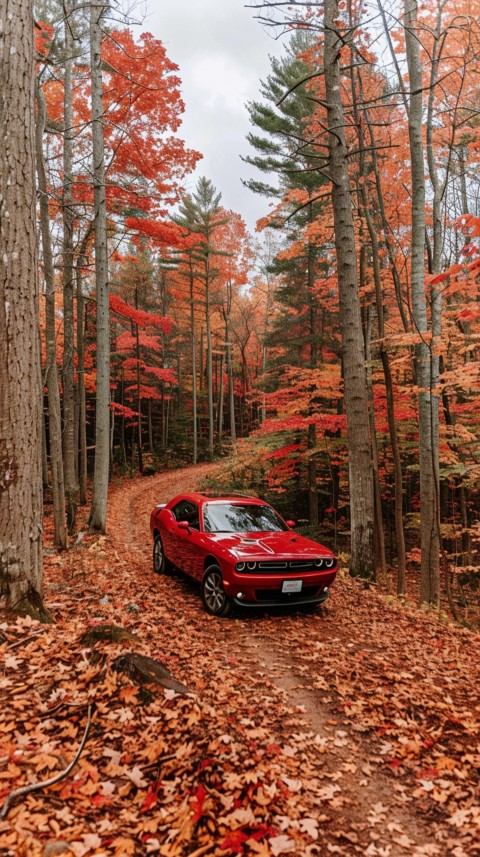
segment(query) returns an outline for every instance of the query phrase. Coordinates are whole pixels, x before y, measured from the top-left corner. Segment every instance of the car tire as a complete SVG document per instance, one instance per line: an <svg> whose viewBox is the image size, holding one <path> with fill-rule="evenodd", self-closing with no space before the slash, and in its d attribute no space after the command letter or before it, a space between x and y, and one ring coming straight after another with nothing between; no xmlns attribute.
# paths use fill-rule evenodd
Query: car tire
<svg viewBox="0 0 480 857"><path fill-rule="evenodd" d="M211 615L219 617L225 617L231 613L232 609L232 602L225 592L223 585L221 570L218 565L211 565L206 571L203 578L201 588L202 601L206 611Z"/></svg>
<svg viewBox="0 0 480 857"><path fill-rule="evenodd" d="M164 554L162 541L160 535L156 534L154 538L153 551L153 569L155 573L160 575L169 573L170 568L169 563Z"/></svg>

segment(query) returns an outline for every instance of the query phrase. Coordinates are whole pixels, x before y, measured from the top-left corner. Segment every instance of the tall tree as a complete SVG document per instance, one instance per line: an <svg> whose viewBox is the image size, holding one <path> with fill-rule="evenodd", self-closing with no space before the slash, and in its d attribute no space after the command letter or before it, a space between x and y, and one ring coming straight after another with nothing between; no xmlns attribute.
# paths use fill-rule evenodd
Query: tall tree
<svg viewBox="0 0 480 857"><path fill-rule="evenodd" d="M365 359L357 275L357 263L352 203L345 136L345 118L341 95L340 58L346 27L339 18L338 0L324 0L324 69L329 137L329 168L332 185L332 196L342 339L343 367L349 460L352 551L351 570L353 574L370 577L374 574L373 528L374 524L372 472Z"/></svg>
<svg viewBox="0 0 480 857"><path fill-rule="evenodd" d="M74 42L72 5L70 0L65 0L63 8L64 12L64 73L63 82L64 104L63 163L63 198L62 202L63 228L63 308L64 330L63 369L63 443L65 486L68 532L72 533L75 528L77 483L76 472L75 415L74 349L74 287L73 240L74 214L72 194L73 184L73 148L74 128L72 92L73 46Z"/></svg>
<svg viewBox="0 0 480 857"><path fill-rule="evenodd" d="M226 223L228 219L222 216L220 206L221 194L217 192L211 181L202 176L198 181L196 189L193 195L188 195L183 199L176 222L190 231L198 234L199 238L195 253L196 261L196 277L201 281L204 291L206 334L207 345L206 364L207 395L208 401L208 457L213 460L215 427L214 420L213 393L212 333L211 318L211 292L212 284L218 273L215 263L215 258L222 253L215 245L215 234L218 227Z"/></svg>
<svg viewBox="0 0 480 857"><path fill-rule="evenodd" d="M61 408L57 361L57 349L55 319L55 277L52 253L48 193L43 147L43 136L45 127L46 113L45 97L39 81L37 81L36 153L40 217L40 228L42 245L45 292L46 381L48 401L48 426L54 520L54 540L57 547L64 550L67 546L65 492L62 442Z"/></svg>
<svg viewBox="0 0 480 857"><path fill-rule="evenodd" d="M421 56L417 17L418 8L416 0L404 0L404 21L405 43L409 80L408 122L411 162L412 233L411 246L411 286L413 318L418 339L415 349L418 401L420 482L421 524L421 601L434 604L439 601L439 520L438 425L438 398L432 391L432 354L428 340L427 305L425 287L425 204L426 200L425 179L425 165L423 139L423 86Z"/></svg>
<svg viewBox="0 0 480 857"><path fill-rule="evenodd" d="M92 136L94 201L96 312L97 345L96 350L96 402L95 453L93 495L89 523L91 529L104 532L106 527L109 468L110 430L110 342L108 269L107 222L103 121L103 99L101 47L102 41L102 20L108 7L102 0L92 0L90 8L90 42L92 91L91 95L92 109Z"/></svg>
<svg viewBox="0 0 480 857"><path fill-rule="evenodd" d="M1 0L0 78L3 82L0 97L0 137L3 149L0 164L0 335L2 345L0 352L0 593L11 607L20 611L41 611L42 571L41 390L39 337L38 332L38 284L35 209L35 136L33 18L31 0Z"/></svg>
<svg viewBox="0 0 480 857"><path fill-rule="evenodd" d="M291 341L291 347L301 356L308 344L310 366L318 365L318 301L315 289L315 280L321 269L321 246L310 234L310 228L320 213L319 199L325 195L326 178L320 167L326 158L319 151L317 135L307 133L306 128L315 111L315 101L308 89L311 68L304 54L310 50L315 50L316 37L306 29L298 29L291 37L284 57L271 59L271 72L261 86L262 102L256 101L247 104L254 131L246 137L257 153L242 160L259 169L272 183L276 178L277 186L251 179L244 182L253 192L282 199L279 215L269 218L269 225L285 232L288 243L296 246L296 253L290 258L285 256L275 266L284 273L283 301L305 317L305 327L302 331L301 341Z"/></svg>

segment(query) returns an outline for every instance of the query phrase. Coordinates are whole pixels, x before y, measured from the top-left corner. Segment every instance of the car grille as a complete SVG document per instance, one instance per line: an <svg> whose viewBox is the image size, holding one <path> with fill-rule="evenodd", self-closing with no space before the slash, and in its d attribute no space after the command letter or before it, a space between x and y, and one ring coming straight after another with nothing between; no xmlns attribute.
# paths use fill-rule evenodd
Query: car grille
<svg viewBox="0 0 480 857"><path fill-rule="evenodd" d="M318 571L322 569L315 568L314 561L305 559L306 560L296 560L278 561L274 560L268 561L261 561L257 563L256 569L253 570L252 573L259 572L270 572L275 573L289 570L296 571ZM246 567L245 572L249 571Z"/></svg>

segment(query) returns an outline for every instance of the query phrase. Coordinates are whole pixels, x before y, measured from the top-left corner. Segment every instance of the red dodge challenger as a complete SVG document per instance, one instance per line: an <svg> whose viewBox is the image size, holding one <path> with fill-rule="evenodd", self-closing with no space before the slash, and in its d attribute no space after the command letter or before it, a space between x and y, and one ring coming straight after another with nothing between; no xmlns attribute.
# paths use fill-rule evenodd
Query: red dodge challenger
<svg viewBox="0 0 480 857"><path fill-rule="evenodd" d="M166 573L173 565L200 582L203 605L209 614L226 617L234 605L245 607L268 607L289 604L300 606L315 605L326 600L337 572L337 560L329 549L292 531L293 522L285 522L272 507L260 499L231 495L214 497L198 493L178 495L168 503L156 505L151 514L150 525L153 538L153 566L156 574Z"/></svg>

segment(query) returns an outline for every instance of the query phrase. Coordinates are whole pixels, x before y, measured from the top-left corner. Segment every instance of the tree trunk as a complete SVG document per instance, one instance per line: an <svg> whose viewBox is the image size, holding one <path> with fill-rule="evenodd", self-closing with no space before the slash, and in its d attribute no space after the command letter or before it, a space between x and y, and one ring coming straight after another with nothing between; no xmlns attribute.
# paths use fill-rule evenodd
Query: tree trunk
<svg viewBox="0 0 480 857"><path fill-rule="evenodd" d="M307 282L310 332L310 364L312 368L316 368L318 361L317 315L317 300L314 289L315 285L315 266L317 253L315 244L309 241L307 248ZM310 224L315 221L312 202L308 207L308 215Z"/></svg>
<svg viewBox="0 0 480 857"><path fill-rule="evenodd" d="M369 410L372 456L372 461L374 493L375 536L376 554L376 564L384 577L386 574L387 568L385 550L385 540L382 504L379 476L379 464L378 445L375 418L374 395L372 372L371 367L372 363L371 344L371 331L373 323L374 307L370 306L368 310L368 320L365 339L366 343L367 379L367 388L369 400Z"/></svg>
<svg viewBox="0 0 480 857"><path fill-rule="evenodd" d="M95 254L96 311L97 346L96 351L96 404L95 453L93 495L89 523L91 529L105 533L106 526L109 472L110 384L110 352L107 226L105 182L103 119L103 100L101 58L101 19L108 7L102 2L92 0L90 11L91 66L92 88L91 98L92 104L92 134L93 156Z"/></svg>
<svg viewBox="0 0 480 857"><path fill-rule="evenodd" d="M206 367L207 373L207 388L208 410L208 458L212 462L214 454L214 425L213 402L213 376L212 353L211 321L210 314L210 276L209 265L210 261L208 252L207 250L205 264L205 296L206 318L207 361Z"/></svg>
<svg viewBox="0 0 480 857"><path fill-rule="evenodd" d="M403 478L394 411L393 386L389 358L384 343L385 329L379 243L367 193L365 180L358 187L359 201L359 212L366 220L371 249L381 361L384 373L389 431L394 468L395 500L395 519L397 558L397 595L404 595L406 563L404 530L403 525ZM356 96L356 79L358 83L360 99L364 102L361 73L355 67L352 55L351 84L352 88L354 117L358 132L361 175L365 178L369 168L365 159L365 141L362 123L359 114ZM372 404L371 416L372 447L374 454L375 482L375 512L377 520L377 527L383 527L380 502L380 488L378 484L378 462L375 458L376 449L375 422L372 391L371 400ZM374 132L367 108L364 106L363 112L367 123L372 151L372 158L376 177L380 211L385 232L385 216L380 178L377 169ZM398 301L400 293L400 282L393 252L389 252L391 265L396 289ZM382 569L386 569L384 534L376 540ZM367 373L369 388L371 384L371 369ZM367 365L371 364L367 355Z"/></svg>
<svg viewBox="0 0 480 857"><path fill-rule="evenodd" d="M86 304L82 289L82 267L85 261L81 253L77 259L76 270L77 316L77 365L78 387L78 418L79 424L78 428L79 446L79 487L80 493L79 500L81 505L86 505L87 477L87 451L86 428L86 400L85 377L85 341L86 319Z"/></svg>
<svg viewBox="0 0 480 857"><path fill-rule="evenodd" d="M217 425L218 437L218 449L221 454L222 442L224 407L224 354L222 353L220 360L219 374L218 393L218 405L217 409L218 417Z"/></svg>
<svg viewBox="0 0 480 857"><path fill-rule="evenodd" d="M47 450L47 446L46 425L45 423L46 419L45 410L43 406L42 409L42 480L42 484L44 491L50 487L49 482L48 463Z"/></svg>
<svg viewBox="0 0 480 857"><path fill-rule="evenodd" d="M154 449L153 432L152 407L152 402L150 398L148 401L148 435L149 453L153 454Z"/></svg>
<svg viewBox="0 0 480 857"><path fill-rule="evenodd" d="M309 524L317 526L319 521L318 512L317 474L315 458L311 455L308 460L308 484L309 506ZM314 423L308 424L308 438L307 442L309 450L315 450L316 446L316 427Z"/></svg>
<svg viewBox="0 0 480 857"><path fill-rule="evenodd" d="M229 331L226 329L227 353L227 369L228 379L229 401L230 434L232 444L235 445L237 441L235 414L234 375L233 374L232 345L228 341Z"/></svg>
<svg viewBox="0 0 480 857"><path fill-rule="evenodd" d="M142 411L141 384L140 361L140 344L139 325L135 324L134 329L136 353L136 360L137 364L136 371L137 395L137 400L138 420L137 424L138 460L139 472L143 474L143 454L142 431ZM135 287L135 307L138 311L138 289Z"/></svg>
<svg viewBox="0 0 480 857"><path fill-rule="evenodd" d="M72 193L72 149L73 127L72 86L73 42L70 4L67 0L64 7L64 38L65 42L64 89L63 190L62 210L63 220L63 310L64 336L63 359L63 443L65 491L67 506L67 518L68 532L72 534L75 528L77 495L75 435L75 394L74 371L74 279L73 256L73 231L74 219Z"/></svg>
<svg viewBox="0 0 480 857"><path fill-rule="evenodd" d="M347 435L349 459L351 532L352 544L351 575L373 578L375 570L373 528L374 524L373 487L364 347L358 288L354 228L344 128L345 124L341 94L339 57L342 41L337 34L338 0L325 0L325 60L324 64L329 136L329 166L331 179L339 292L345 391L345 406L347 418Z"/></svg>
<svg viewBox="0 0 480 857"><path fill-rule="evenodd" d="M65 493L62 448L62 435L61 408L56 356L55 303L55 280L52 256L47 185L43 152L43 137L46 115L46 108L44 94L41 87L37 82L36 159L40 214L40 226L43 256L43 265L45 284L45 326L46 348L46 379L48 402L50 465L51 463L55 547L63 550L67 548Z"/></svg>
<svg viewBox="0 0 480 857"><path fill-rule="evenodd" d="M196 466L198 453L197 449L198 445L197 438L197 381L196 358L196 343L195 324L194 301L194 279L192 270L190 270L190 316L191 338L192 362L192 441L193 445L192 454L192 463Z"/></svg>
<svg viewBox="0 0 480 857"><path fill-rule="evenodd" d="M416 31L417 17L417 0L405 0L404 9L405 43L410 85L410 94L408 116L411 163L412 198L411 282L412 308L416 331L420 336L420 342L415 346L418 392L420 478L420 500L421 574L420 597L422 602L437 604L439 596L439 532L438 528L439 510L438 447L438 400L435 407L432 395L432 356L426 337L428 328L424 273L425 263L425 171L422 132L423 108L422 89L423 85L419 39Z"/></svg>
<svg viewBox="0 0 480 857"><path fill-rule="evenodd" d="M10 607L42 617L42 487L41 460L42 417L41 372L38 321L38 287L34 166L35 136L33 19L31 0L0 0L0 15L3 28L0 51L0 77L2 81L0 100L0 138L2 142L2 156L0 164L0 334L2 345L0 352L0 593Z"/></svg>

